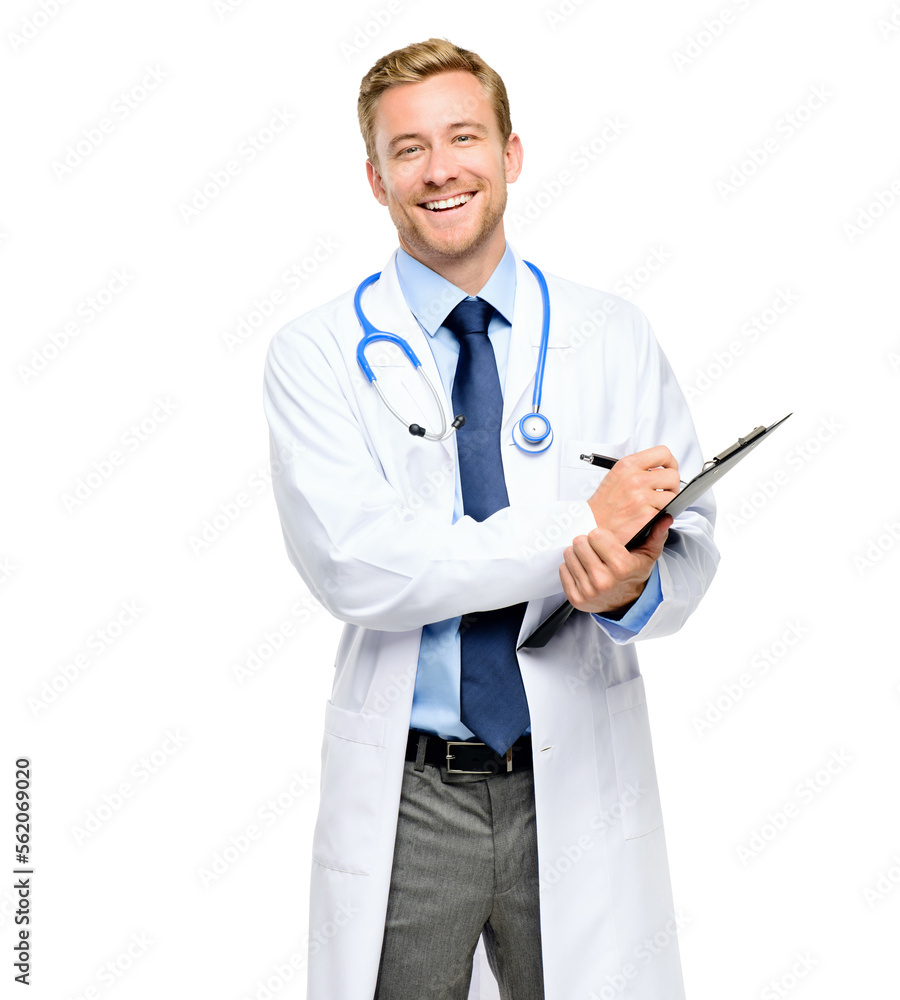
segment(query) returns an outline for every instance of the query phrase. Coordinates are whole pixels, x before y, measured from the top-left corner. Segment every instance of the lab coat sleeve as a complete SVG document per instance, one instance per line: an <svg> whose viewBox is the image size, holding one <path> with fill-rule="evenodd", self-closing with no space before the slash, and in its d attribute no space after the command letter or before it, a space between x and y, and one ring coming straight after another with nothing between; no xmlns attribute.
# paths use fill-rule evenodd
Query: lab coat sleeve
<svg viewBox="0 0 900 1000"><path fill-rule="evenodd" d="M570 538L595 526L587 503L566 501L519 505L502 510L480 523L464 516L455 523L433 503L422 503L422 496L404 496L388 481L360 411L355 357L340 349L330 331L338 320L320 314L293 322L276 334L267 354L264 382L264 406L270 429L273 487L289 557L312 592L335 617L347 622L386 631L408 630L469 612L495 609L559 592L558 568L565 542L550 546L545 539L558 537L558 523L570 526ZM397 441L402 441L402 428L397 424Z"/></svg>
<svg viewBox="0 0 900 1000"><path fill-rule="evenodd" d="M647 621L636 631L629 631L614 622L609 623L595 618L598 624L615 643L624 645L637 640L662 636L677 631L695 609L715 575L719 554L713 540L715 505L712 493L708 492L677 517L669 532L663 552L657 563L662 599ZM636 384L640 388L634 450L638 451L658 445L666 445L678 461L681 479L686 483L701 470L704 461L688 407L674 374L645 317L639 312L636 325L640 346L637 356Z"/></svg>

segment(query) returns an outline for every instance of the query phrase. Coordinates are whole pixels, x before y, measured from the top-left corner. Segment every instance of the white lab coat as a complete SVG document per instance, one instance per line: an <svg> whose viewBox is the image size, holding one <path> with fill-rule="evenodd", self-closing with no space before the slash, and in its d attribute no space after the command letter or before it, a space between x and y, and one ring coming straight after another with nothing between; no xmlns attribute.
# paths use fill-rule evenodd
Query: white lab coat
<svg viewBox="0 0 900 1000"><path fill-rule="evenodd" d="M309 1000L371 1000L378 969L414 680L422 625L455 616L529 601L521 632L526 635L563 600L558 574L563 547L595 525L586 502L605 472L579 460L582 451L619 457L660 443L672 449L686 480L703 464L690 417L678 385L641 311L622 299L547 275L552 313L542 410L555 428L553 446L541 455L524 454L511 444L511 425L530 409L542 313L537 283L517 254L517 286L503 411L503 461L510 506L478 524L465 516L453 525L455 437L439 444L410 436L362 376L355 357L360 331L350 292L286 325L274 337L267 357L264 400L272 437L274 489L289 556L304 580L331 613L346 623L337 654L332 697L324 707L321 800L314 836L310 915ZM664 838L643 685L632 639L614 638L588 615L576 615L544 649L519 652L519 661L531 713L541 890L540 904L546 1000L677 1000L683 993ZM718 555L712 541L713 505L709 494L676 520L659 565L663 601L636 638L657 637L676 631L696 606L714 574ZM441 383L425 336L405 304L392 258L362 301L373 325L406 338L436 386ZM437 424L429 390L395 346L375 345L367 352L375 373L398 410L431 429Z"/></svg>

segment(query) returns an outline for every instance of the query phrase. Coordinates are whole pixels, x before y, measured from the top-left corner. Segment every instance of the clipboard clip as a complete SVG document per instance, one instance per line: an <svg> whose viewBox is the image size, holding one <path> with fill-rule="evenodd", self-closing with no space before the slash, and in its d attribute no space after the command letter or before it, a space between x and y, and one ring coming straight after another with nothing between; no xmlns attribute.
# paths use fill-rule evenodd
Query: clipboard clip
<svg viewBox="0 0 900 1000"><path fill-rule="evenodd" d="M706 471L708 467L715 466L754 440L766 431L765 426L757 426L744 438L739 437L736 443L730 446L710 460L704 463L701 471Z"/></svg>

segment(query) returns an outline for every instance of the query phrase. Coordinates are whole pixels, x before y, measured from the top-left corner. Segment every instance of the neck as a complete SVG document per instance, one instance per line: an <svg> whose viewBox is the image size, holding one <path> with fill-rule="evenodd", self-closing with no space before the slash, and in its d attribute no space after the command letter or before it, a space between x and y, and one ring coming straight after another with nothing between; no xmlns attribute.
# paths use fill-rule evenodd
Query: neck
<svg viewBox="0 0 900 1000"><path fill-rule="evenodd" d="M477 296L496 268L505 253L506 243L502 226L500 226L489 243L475 252L462 257L447 256L435 254L424 255L413 248L407 246L401 236L400 243L404 250L427 267L439 274L447 280L470 295Z"/></svg>

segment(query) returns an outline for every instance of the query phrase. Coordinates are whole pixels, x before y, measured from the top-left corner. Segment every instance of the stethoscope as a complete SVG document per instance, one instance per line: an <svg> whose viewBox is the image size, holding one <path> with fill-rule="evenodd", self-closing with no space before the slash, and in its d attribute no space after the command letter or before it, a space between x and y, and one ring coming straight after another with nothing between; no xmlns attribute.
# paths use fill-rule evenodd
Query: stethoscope
<svg viewBox="0 0 900 1000"><path fill-rule="evenodd" d="M360 283L354 295L354 307L357 318L363 330L363 335L357 347L357 360L368 381L374 386L389 411L402 423L407 426L410 434L434 441L444 440L465 424L465 415L456 415L448 429L442 397L423 369L421 363L407 341L397 335L376 329L364 314L361 304L362 292L380 277L381 272L376 272ZM409 424L386 397L365 355L366 348L377 341L386 341L400 348L428 386L440 414L441 426L440 431L432 432L415 423ZM542 387L549 342L550 309L547 283L541 271L532 263L524 261L538 280L542 302L542 333L532 401L532 410L514 425L512 436L513 442L523 452L534 454L546 451L552 443L553 433L549 420L540 411Z"/></svg>

